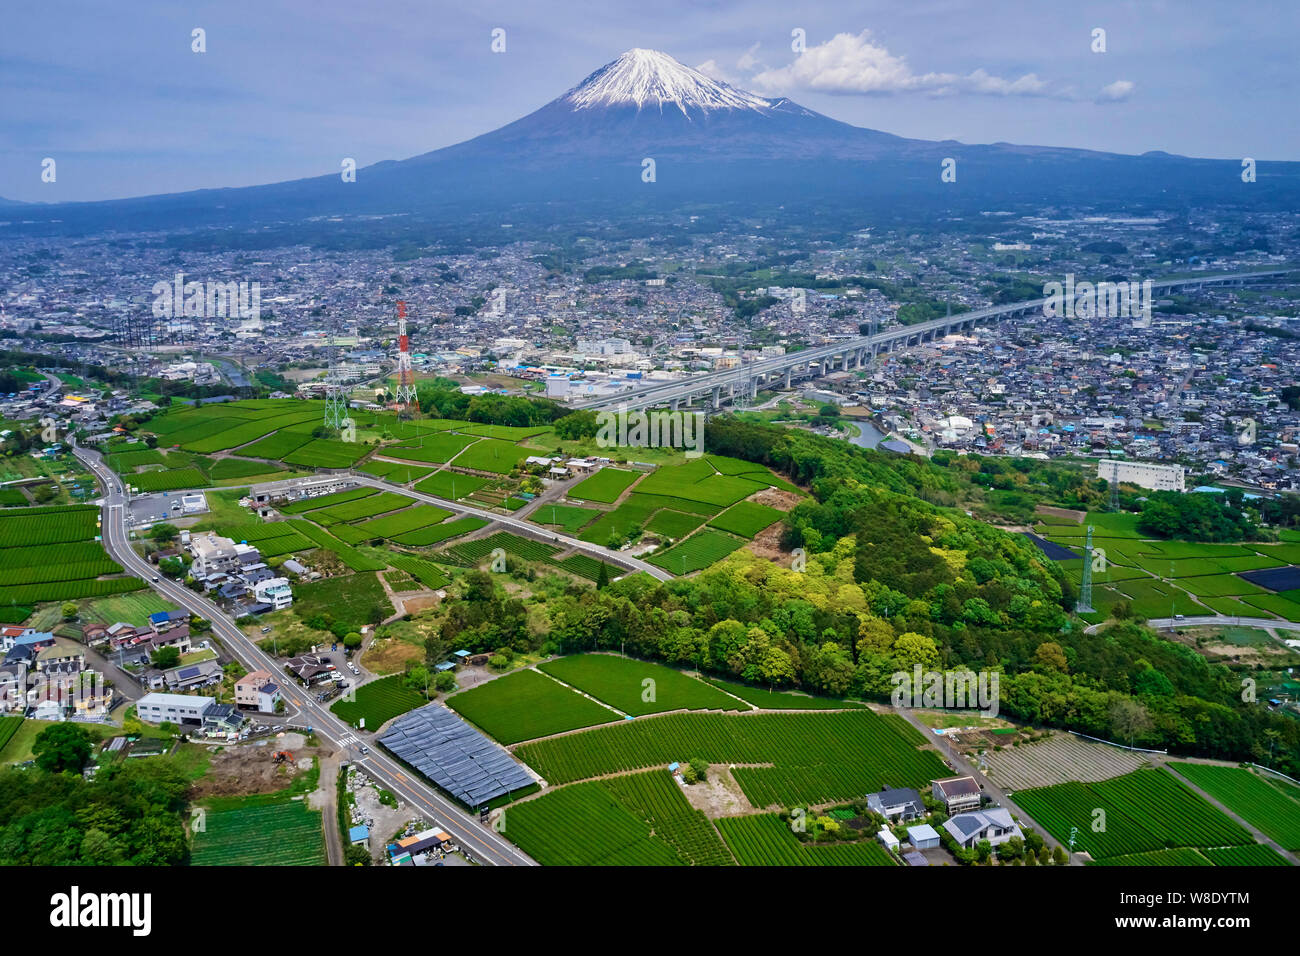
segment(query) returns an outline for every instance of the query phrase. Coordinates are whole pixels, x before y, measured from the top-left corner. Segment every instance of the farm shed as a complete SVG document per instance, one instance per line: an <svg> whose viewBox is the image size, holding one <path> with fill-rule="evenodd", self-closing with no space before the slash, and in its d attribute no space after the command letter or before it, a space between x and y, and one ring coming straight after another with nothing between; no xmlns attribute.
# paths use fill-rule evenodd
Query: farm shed
<svg viewBox="0 0 1300 956"><path fill-rule="evenodd" d="M932 849L940 846L940 835L929 824L922 824L908 828L909 841L917 850Z"/></svg>

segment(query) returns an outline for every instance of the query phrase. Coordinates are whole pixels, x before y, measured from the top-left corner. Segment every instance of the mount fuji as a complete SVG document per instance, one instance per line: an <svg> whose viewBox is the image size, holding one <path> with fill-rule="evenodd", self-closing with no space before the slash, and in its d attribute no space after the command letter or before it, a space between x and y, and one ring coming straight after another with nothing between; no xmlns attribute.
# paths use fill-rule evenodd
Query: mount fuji
<svg viewBox="0 0 1300 956"><path fill-rule="evenodd" d="M412 213L445 219L467 205L479 210L539 203L561 216L563 204L674 205L726 202L796 203L810 209L860 205L890 212L991 207L999 203L1028 202L1046 206L1074 202L1125 207L1223 202L1294 204L1300 196L1300 163L1269 163L1269 185L1242 185L1238 161L1191 159L1158 152L1132 156L1077 149L1005 144L979 145L909 139L835 120L784 98L769 98L717 81L659 51L633 48L531 114L471 140L400 161L385 161L358 170L355 183L345 183L335 174L263 186L210 190L105 202L23 207L23 220L56 219L63 224L149 228L294 219L352 214ZM941 181L941 162L956 160L956 182ZM655 161L653 182L643 179L646 159Z"/></svg>

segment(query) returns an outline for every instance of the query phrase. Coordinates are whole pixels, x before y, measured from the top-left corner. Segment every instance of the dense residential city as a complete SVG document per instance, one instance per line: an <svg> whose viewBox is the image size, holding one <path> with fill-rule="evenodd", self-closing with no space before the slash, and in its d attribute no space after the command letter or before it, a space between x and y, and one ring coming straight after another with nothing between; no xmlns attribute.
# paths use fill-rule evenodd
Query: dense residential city
<svg viewBox="0 0 1300 956"><path fill-rule="evenodd" d="M474 36L476 54L406 23L437 56L445 89L414 146L389 113L430 81L384 63L355 95L322 78L344 59L407 41L381 4L354 15L322 3L323 44L233 36L217 15L155 61L175 88L119 60L92 73L148 114L160 103L247 102L263 146L176 143L184 162L108 135L83 77L51 94L101 148L48 145L26 112L2 106L45 191L15 175L0 150L0 866L29 867L51 926L164 935L188 908L167 867L305 867L300 889L329 892L323 868L514 867L563 868L576 883L597 867L728 867L727 889L779 867L850 866L913 883L979 880L979 870L1053 867L1059 875L1002 874L1025 903L1069 891L1086 927L1255 928L1285 914L1270 867L1300 866L1300 162L1253 158L1226 140L1249 133L1278 158L1300 149L1293 132L1215 100L1228 126L1208 139L1168 87L1047 4L1023 16L1085 57L1032 55L1035 73L904 16L870 13L884 33L820 13L814 30L745 4L669 11L654 30L601 20L622 41L561 43L517 4L504 28L448 12L445 32ZM1152 52L1162 76L1232 78L1294 51L1244 26L1198 66ZM156 12L93 21L146 63L141 31L172 30ZM12 20L52 65L57 18L39 9ZM1169 892L1168 868L1210 867L1213 899ZM1010 13L956 4L968 35L1002 36ZM1214 16L1194 4L1143 21L1213 34ZM115 867L139 867L141 892L100 892ZM282 54L281 95L248 70ZM1056 110L1069 124L1024 127L1017 111ZM0 74L30 87L32 66L0 57ZM259 24L302 24L273 3ZM359 142L325 147L319 122ZM395 871L398 904L420 878ZM219 109L210 135L235 133ZM287 99L340 96L308 109Z"/></svg>

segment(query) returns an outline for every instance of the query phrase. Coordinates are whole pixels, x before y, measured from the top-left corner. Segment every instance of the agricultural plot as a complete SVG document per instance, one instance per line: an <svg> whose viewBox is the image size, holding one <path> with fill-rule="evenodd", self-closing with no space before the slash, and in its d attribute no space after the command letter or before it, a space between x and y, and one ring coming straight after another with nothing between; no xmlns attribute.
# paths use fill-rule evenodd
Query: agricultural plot
<svg viewBox="0 0 1300 956"><path fill-rule="evenodd" d="M404 508L412 503L412 499L404 495L385 491L359 499L312 510L306 516L312 520L324 525L340 522L350 522Z"/></svg>
<svg viewBox="0 0 1300 956"><path fill-rule="evenodd" d="M398 544L415 547L433 545L452 538L471 533L487 526L490 522L477 517L469 516L427 527L395 536L392 540Z"/></svg>
<svg viewBox="0 0 1300 956"><path fill-rule="evenodd" d="M549 426L510 426L483 424L470 424L456 429L463 434L502 440L508 442L517 442L552 431Z"/></svg>
<svg viewBox="0 0 1300 956"><path fill-rule="evenodd" d="M385 447L382 453L388 457L418 462L442 464L451 460L480 439L475 437L443 432L425 436L417 442Z"/></svg>
<svg viewBox="0 0 1300 956"><path fill-rule="evenodd" d="M1246 604L1271 613L1293 622L1300 622L1300 603L1291 599L1283 594L1250 595L1242 600Z"/></svg>
<svg viewBox="0 0 1300 956"><path fill-rule="evenodd" d="M321 811L308 808L306 801L286 799L278 802L255 804L241 809L205 810L203 830L194 833L192 865L284 866L289 865L325 865L326 858Z"/></svg>
<svg viewBox="0 0 1300 956"><path fill-rule="evenodd" d="M447 705L495 739L506 745L621 719L619 715L544 675L533 670L525 669L495 679L469 690L449 696Z"/></svg>
<svg viewBox="0 0 1300 956"><path fill-rule="evenodd" d="M1261 844L1252 844L1245 846L1203 849L1199 852L1217 866L1247 866L1251 867L1266 866L1292 866L1290 862L1270 848Z"/></svg>
<svg viewBox="0 0 1300 956"><path fill-rule="evenodd" d="M273 473L270 466L263 462L247 460L239 458L226 457L216 461L208 471L209 478L213 481L221 481L257 477Z"/></svg>
<svg viewBox="0 0 1300 956"><path fill-rule="evenodd" d="M647 558L650 563L676 574L683 575L708 567L743 546L744 542L732 536L715 531L706 530L695 534L669 549Z"/></svg>
<svg viewBox="0 0 1300 956"><path fill-rule="evenodd" d="M417 505L394 513L362 522L356 527L368 537L394 538L398 535L436 524L451 516L452 512L439 507L428 505Z"/></svg>
<svg viewBox="0 0 1300 956"><path fill-rule="evenodd" d="M192 467L148 472L128 476L123 480L142 493L209 487L212 483L199 469Z"/></svg>
<svg viewBox="0 0 1300 956"><path fill-rule="evenodd" d="M653 835L649 824L620 803L606 787L594 782L563 788L534 799L523 801L507 809L505 832L512 841L532 857L545 865L560 866L668 866L685 864L676 850L663 838Z"/></svg>
<svg viewBox="0 0 1300 956"><path fill-rule="evenodd" d="M453 546L448 552L461 563L474 564L489 556L493 551L499 548L510 554L528 561L546 562L560 550L553 546L537 542L506 532L498 532L487 537Z"/></svg>
<svg viewBox="0 0 1300 956"><path fill-rule="evenodd" d="M154 464L164 464L165 460L160 452L156 449L142 448L141 449L118 452L108 455L105 460L108 467L119 474L129 474L137 467Z"/></svg>
<svg viewBox="0 0 1300 956"><path fill-rule="evenodd" d="M602 562L581 553L575 553L559 561L551 560L555 566L590 581L595 582L599 581L600 570L602 565L607 568L606 572L608 580L612 581L623 573L621 569L613 565Z"/></svg>
<svg viewBox="0 0 1300 956"><path fill-rule="evenodd" d="M568 493L568 498L605 503L612 503L641 476L642 473L612 468L606 466L576 485Z"/></svg>
<svg viewBox="0 0 1300 956"><path fill-rule="evenodd" d="M382 724L427 702L422 693L405 688L402 683L402 675L394 675L365 683L355 689L355 701L339 699L331 708L332 712L350 725L359 726L360 721L364 720L366 730L377 731Z"/></svg>
<svg viewBox="0 0 1300 956"><path fill-rule="evenodd" d="M121 574L123 568L106 555L101 545L92 540L98 533L96 525L97 509L90 507L14 508L0 517L0 603L16 612L19 607L29 609L34 603L93 597L133 591L144 587L144 582L135 577L99 578L103 575Z"/></svg>
<svg viewBox="0 0 1300 956"><path fill-rule="evenodd" d="M193 438L182 442L183 447L190 451L203 454L230 449L253 442L281 428L316 420L318 415L317 411L300 409L296 411L273 416L268 418L261 417L248 421L244 421L234 426L206 436Z"/></svg>
<svg viewBox="0 0 1300 956"><path fill-rule="evenodd" d="M678 710L716 710L733 711L745 709L740 702L702 681L660 664L604 654L579 654L540 664L540 670L628 714L639 716Z"/></svg>
<svg viewBox="0 0 1300 956"><path fill-rule="evenodd" d="M612 537L626 537L639 528L649 519L653 509L645 504L633 501L634 495L613 510L605 513L594 522L586 527L578 536L580 540L601 545L607 544Z"/></svg>
<svg viewBox="0 0 1300 956"><path fill-rule="evenodd" d="M1213 865L1210 860L1195 849L1185 848L1177 848L1117 856L1093 861L1088 865L1097 866L1124 867L1202 867Z"/></svg>
<svg viewBox="0 0 1300 956"><path fill-rule="evenodd" d="M1238 767L1228 767L1182 762L1171 762L1174 770L1239 816L1289 850L1300 850L1300 800L1293 799L1251 770Z"/></svg>
<svg viewBox="0 0 1300 956"><path fill-rule="evenodd" d="M685 537L697 529L703 522L703 517L674 510L660 509L645 525L645 530L650 533L670 539L679 539Z"/></svg>
<svg viewBox="0 0 1300 956"><path fill-rule="evenodd" d="M864 706L859 702L772 690L713 679L709 679L710 684L761 709L770 710L830 710L860 708Z"/></svg>
<svg viewBox="0 0 1300 956"><path fill-rule="evenodd" d="M287 522L304 536L312 541L318 546L335 553L343 564L353 571L373 571L384 570L388 565L384 562L370 557L345 543L324 529L304 519L296 518Z"/></svg>
<svg viewBox="0 0 1300 956"><path fill-rule="evenodd" d="M318 468L346 468L368 454L371 448L357 443L322 438L311 440L283 457L284 462Z"/></svg>
<svg viewBox="0 0 1300 956"><path fill-rule="evenodd" d="M567 534L573 534L602 513L594 509L565 505L547 504L533 512L528 519L540 525L559 527Z"/></svg>
<svg viewBox="0 0 1300 956"><path fill-rule="evenodd" d="M365 487L318 496L305 498L280 505L278 510L285 514L299 514L313 510L327 508L375 495L377 490Z"/></svg>
<svg viewBox="0 0 1300 956"><path fill-rule="evenodd" d="M415 578L425 587L432 589L444 588L451 581L442 569L430 562L404 555L395 555L390 560L393 566L402 570Z"/></svg>
<svg viewBox="0 0 1300 956"><path fill-rule="evenodd" d="M867 839L860 842L827 844L818 846L801 843L792 832L789 825L774 814L723 817L716 822L737 861L743 866L893 866L898 865L885 849L873 840Z"/></svg>
<svg viewBox="0 0 1300 956"><path fill-rule="evenodd" d="M24 719L22 716L9 715L0 716L0 751L1 753L9 742L22 726Z"/></svg>
<svg viewBox="0 0 1300 956"><path fill-rule="evenodd" d="M703 812L693 808L670 773L663 771L654 771L610 778L601 782L622 804L649 824L656 835L667 841L685 861L694 865L731 865L733 861L725 846Z"/></svg>
<svg viewBox="0 0 1300 956"><path fill-rule="evenodd" d="M298 616L305 620L317 614L327 614L338 620L346 621L355 625L355 630L365 623L375 623L373 611L377 606L384 618L392 613L392 606L375 574L367 572L300 583L294 587L293 609Z"/></svg>
<svg viewBox="0 0 1300 956"><path fill-rule="evenodd" d="M1044 787L1071 781L1094 782L1130 773L1144 764L1146 760L1139 754L1087 741L1066 733L1054 733L1048 739L988 752L985 756L989 777L1001 787L1009 791Z"/></svg>
<svg viewBox="0 0 1300 956"><path fill-rule="evenodd" d="M300 431L289 429L282 429L277 432L241 448L239 453L244 456L276 460L283 460L298 449L313 441L310 430Z"/></svg>
<svg viewBox="0 0 1300 956"><path fill-rule="evenodd" d="M397 483L404 484L423 478L431 473L433 469L429 467L408 464L400 462L377 460L370 460L358 467L359 471Z"/></svg>
<svg viewBox="0 0 1300 956"><path fill-rule="evenodd" d="M520 745L515 754L554 785L622 771L646 769L700 756L712 763L774 763L774 767L740 768L734 772L745 794L755 806L793 806L852 799L885 786L925 786L947 770L935 751L918 750L916 736L909 737L867 709L843 712L743 714L689 713L650 717Z"/></svg>
<svg viewBox="0 0 1300 956"><path fill-rule="evenodd" d="M437 472L418 482L414 487L416 491L453 501L469 496L488 483L486 479L458 473L444 469Z"/></svg>
<svg viewBox="0 0 1300 956"><path fill-rule="evenodd" d="M484 438L469 446L455 458L455 466L495 474L507 474L532 452L527 448L494 438Z"/></svg>
<svg viewBox="0 0 1300 956"><path fill-rule="evenodd" d="M1093 784L1068 783L1046 788L1021 791L1015 795L1016 803L1060 841L1068 842L1072 827L1077 828L1076 848L1089 852L1095 860L1174 847L1202 847L1252 844L1250 834L1192 792L1165 770L1141 769L1124 776ZM1097 809L1105 812L1105 832L1093 831Z"/></svg>
<svg viewBox="0 0 1300 956"><path fill-rule="evenodd" d="M784 513L768 506L748 501L742 501L732 506L709 522L709 527L729 532L751 540L759 533L784 518Z"/></svg>

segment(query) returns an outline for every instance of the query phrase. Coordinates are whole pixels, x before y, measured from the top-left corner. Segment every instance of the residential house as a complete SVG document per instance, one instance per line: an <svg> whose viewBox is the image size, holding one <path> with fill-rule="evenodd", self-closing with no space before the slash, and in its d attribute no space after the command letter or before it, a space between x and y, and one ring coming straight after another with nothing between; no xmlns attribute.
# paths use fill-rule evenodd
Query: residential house
<svg viewBox="0 0 1300 956"><path fill-rule="evenodd" d="M1023 838L1023 834L1007 810L999 807L991 807L984 810L956 814L944 822L943 826L956 842L964 848L970 849L983 840L987 840L991 845L996 846L1015 837Z"/></svg>
<svg viewBox="0 0 1300 956"><path fill-rule="evenodd" d="M0 665L0 713L22 713L26 706L27 664L20 661Z"/></svg>
<svg viewBox="0 0 1300 956"><path fill-rule="evenodd" d="M944 803L950 815L970 810L978 809L981 803L981 792L979 786L972 776L963 776L932 781L932 792L934 797Z"/></svg>
<svg viewBox="0 0 1300 956"><path fill-rule="evenodd" d="M197 726L202 724L204 715L210 707L215 706L215 698L165 693L149 693L140 698L136 705L137 716L144 721L152 723L171 722L175 724Z"/></svg>
<svg viewBox="0 0 1300 956"><path fill-rule="evenodd" d="M235 702L238 706L266 713L274 713L277 704L281 698L279 688L268 671L258 670L242 676L235 684Z"/></svg>
<svg viewBox="0 0 1300 956"><path fill-rule="evenodd" d="M867 798L868 808L891 821L896 819L903 821L920 818L926 814L921 796L916 790L909 788L886 789L870 794Z"/></svg>
<svg viewBox="0 0 1300 956"><path fill-rule="evenodd" d="M221 664L214 659L189 665L185 665L167 670L162 675L165 686L172 691L188 690L219 683L224 675Z"/></svg>
<svg viewBox="0 0 1300 956"><path fill-rule="evenodd" d="M246 718L231 704L214 703L204 711L202 718L202 732L207 736L217 736L232 737L237 735Z"/></svg>
<svg viewBox="0 0 1300 956"><path fill-rule="evenodd" d="M323 656L315 655L303 655L287 660L284 667L292 674L309 685L328 678L336 669L333 663Z"/></svg>

